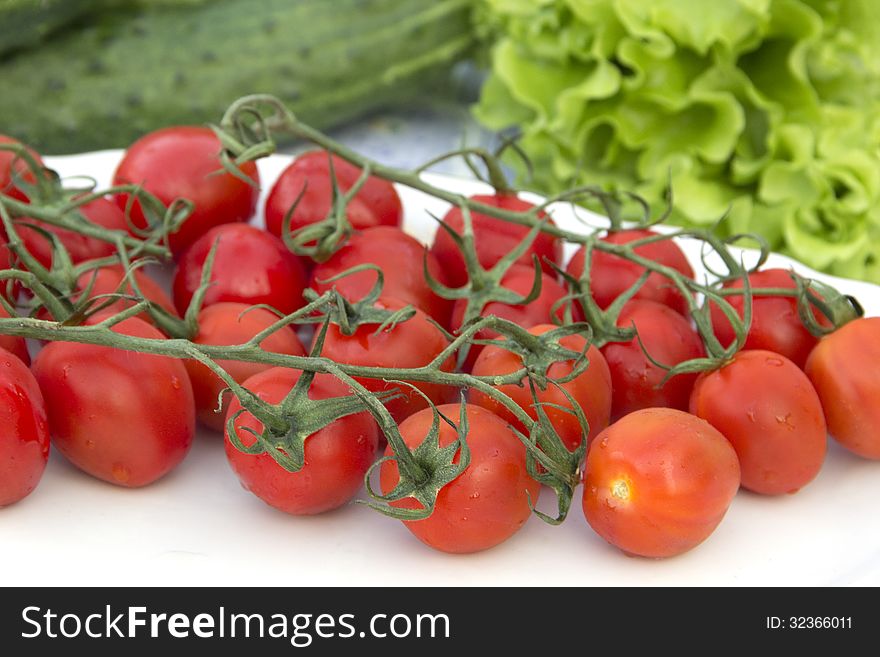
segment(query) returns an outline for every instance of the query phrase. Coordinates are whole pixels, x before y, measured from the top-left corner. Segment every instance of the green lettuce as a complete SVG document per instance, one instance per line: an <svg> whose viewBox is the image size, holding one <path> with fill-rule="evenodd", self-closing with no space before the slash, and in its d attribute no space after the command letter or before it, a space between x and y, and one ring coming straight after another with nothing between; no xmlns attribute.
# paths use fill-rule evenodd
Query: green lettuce
<svg viewBox="0 0 880 657"><path fill-rule="evenodd" d="M476 21L481 34L491 41L491 70L474 113L483 124L497 131L517 125L522 133L521 144L534 164L534 177L526 184L548 194L577 183L599 183L613 189L634 190L658 205L671 177L676 204L672 221L685 225L710 226L724 217L719 228L727 233L758 232L775 247L820 270L880 282L880 0L482 0Z"/></svg>

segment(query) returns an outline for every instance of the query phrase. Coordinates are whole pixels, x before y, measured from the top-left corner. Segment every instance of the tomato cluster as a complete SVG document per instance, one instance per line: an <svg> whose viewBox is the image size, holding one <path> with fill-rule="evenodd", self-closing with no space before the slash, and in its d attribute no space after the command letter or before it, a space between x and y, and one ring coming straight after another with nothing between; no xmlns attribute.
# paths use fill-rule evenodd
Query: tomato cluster
<svg viewBox="0 0 880 657"><path fill-rule="evenodd" d="M629 554L651 557L677 556L704 541L720 523L740 487L761 495L791 494L813 481L825 461L827 433L860 457L880 460L880 318L855 319L835 330L819 298L805 324L803 287L788 270L762 269L727 278L701 299L690 263L677 242L650 228L612 229L564 257L565 235L546 212L506 189L470 198L467 212L452 206L429 247L403 231L403 206L393 184L323 150L297 157L273 184L264 207L266 230L250 223L258 201L260 174L251 161L225 171L219 138L209 129L182 127L152 132L128 148L115 173L116 193L77 201L74 220L61 226L35 217L40 202L26 193L38 175L11 151L0 150L0 193L15 203L16 252L0 233L0 269L71 286L51 305L26 276L9 275L3 285L0 322L14 311L112 332L114 345L51 341L31 357L23 338L0 334L0 506L15 503L34 490L46 465L50 444L80 470L115 485L140 488L166 476L188 455L197 426L224 433L227 459L242 486L271 506L293 515L319 514L352 501L375 469L379 492L368 492L425 544L453 554L487 549L508 539L528 521L546 483L558 492L582 479L582 512L598 535ZM329 257L313 260L294 248L295 237L327 220L343 194L349 195L339 242ZM83 224L167 249L174 267L170 295L135 249L115 261L120 243L90 235ZM163 226L139 189L166 206L183 197L193 208L181 225Z"/></svg>

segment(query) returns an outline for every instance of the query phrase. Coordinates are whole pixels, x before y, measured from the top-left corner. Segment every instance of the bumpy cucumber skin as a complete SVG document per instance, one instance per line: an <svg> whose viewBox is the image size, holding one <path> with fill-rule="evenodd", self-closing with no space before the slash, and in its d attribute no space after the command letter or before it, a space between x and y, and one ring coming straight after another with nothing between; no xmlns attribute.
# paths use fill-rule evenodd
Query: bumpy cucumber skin
<svg viewBox="0 0 880 657"><path fill-rule="evenodd" d="M323 128L414 96L431 94L449 74L451 64L465 56L473 44L470 22L471 0L215 0L190 6L163 5L162 9L102 14L99 22L54 37L40 47L19 54L0 65L0 131L14 136L46 153L66 153L101 148L124 147L146 132L171 124L199 124L218 121L231 101L248 93L272 93L285 100L302 119Z"/></svg>
<svg viewBox="0 0 880 657"><path fill-rule="evenodd" d="M54 31L87 14L105 6L106 0L0 0L0 56L19 49L36 45Z"/></svg>

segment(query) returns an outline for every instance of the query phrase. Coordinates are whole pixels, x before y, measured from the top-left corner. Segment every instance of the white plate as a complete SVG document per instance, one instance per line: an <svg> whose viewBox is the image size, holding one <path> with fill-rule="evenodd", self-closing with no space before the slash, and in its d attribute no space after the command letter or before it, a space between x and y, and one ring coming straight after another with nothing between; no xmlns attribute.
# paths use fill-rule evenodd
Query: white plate
<svg viewBox="0 0 880 657"><path fill-rule="evenodd" d="M585 523L577 500L565 524L554 528L534 518L514 537L492 550L469 556L447 556L423 546L399 523L355 504L317 518L296 518L271 509L241 488L226 462L221 438L203 431L184 463L160 482L141 490L121 489L84 475L54 453L40 486L29 498L0 512L1 585L551 585L880 585L880 464L855 457L832 443L826 464L816 480L796 495L770 499L741 491L720 527L703 545L680 557L661 561L628 558L606 544ZM120 155L118 151L48 158L46 163L64 175L89 174L106 186ZM409 189L401 189L408 231L428 241L435 227L424 210L442 214L445 205ZM880 287L816 274L859 298L870 315L880 314ZM291 158L276 156L259 162L265 189ZM432 175L431 182L468 194L484 189L482 184ZM553 215L561 226L573 229L578 225L568 208L558 208ZM773 255L769 264L814 273L784 257ZM696 245L684 245L692 257Z"/></svg>

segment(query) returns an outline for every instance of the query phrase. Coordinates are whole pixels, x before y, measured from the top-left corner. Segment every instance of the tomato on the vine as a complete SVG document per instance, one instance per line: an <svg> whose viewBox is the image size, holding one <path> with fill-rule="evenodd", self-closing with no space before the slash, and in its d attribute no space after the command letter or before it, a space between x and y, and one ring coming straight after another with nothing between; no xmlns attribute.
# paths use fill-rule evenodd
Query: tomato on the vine
<svg viewBox="0 0 880 657"><path fill-rule="evenodd" d="M462 474L439 490L433 513L425 519L405 522L406 527L420 540L434 549L452 553L470 553L488 549L508 539L522 527L531 514L530 502L536 504L540 491L540 485L528 475L526 464L526 448L505 421L482 407L468 404L466 411L468 423L467 443L471 454L470 464ZM432 409L424 409L406 419L399 427L401 436L411 451L422 443L429 431L434 418ZM399 472L396 460L387 460L380 467L380 483L383 494L390 493L399 482ZM457 431L441 420L439 424L439 446L451 445L457 438ZM447 404L436 408L457 425L460 417L460 404ZM411 497L391 503L400 508L419 509L419 503ZM390 443L385 452L386 457L394 456Z"/></svg>
<svg viewBox="0 0 880 657"><path fill-rule="evenodd" d="M779 354L764 350L746 350L738 353L732 360L716 370L702 373L697 380L690 398L690 412L704 419L721 432L732 444L740 461L743 487L758 493L772 495L795 492L813 480L821 468L826 454L827 431L819 397L805 374L791 361Z"/></svg>
<svg viewBox="0 0 880 657"><path fill-rule="evenodd" d="M46 401L53 444L74 466L99 479L126 487L139 487L152 483L167 474L181 462L191 447L195 431L194 398L186 369L180 360L101 346L64 342L52 342L43 349L35 360L33 370ZM137 318L131 318L115 325L112 330L121 334L158 340L165 338L156 328ZM92 318L96 323L104 316Z"/></svg>
<svg viewBox="0 0 880 657"><path fill-rule="evenodd" d="M560 344L573 351L584 352L588 363L587 369L571 380L561 384L561 388L568 392L583 411L589 425L589 439L593 438L609 424L612 399L612 383L609 368L600 351L593 344L586 349L586 339L580 335L569 335L560 339ZM585 438L577 418L573 413L562 410L572 406L565 394L553 384L548 384L544 391L536 387L537 402L545 404L544 410L553 426L568 449L573 452ZM508 374L522 369L523 363L520 356L499 346L489 345L482 350L471 372L475 376L496 376ZM525 429L512 412L497 400L475 388L471 388L469 394L471 401L492 411L521 430ZM528 385L497 385L498 390L508 395L534 420L538 417L535 401ZM554 362L548 369L546 375L550 380L557 380L569 376L574 368L574 361ZM541 335L555 328L551 325L540 324L528 329L534 335Z"/></svg>
<svg viewBox="0 0 880 657"><path fill-rule="evenodd" d="M740 485L740 468L736 453L724 436L704 420L678 410L651 408L634 412L608 427L590 446L584 469L583 510L588 523L605 540L629 554L653 558L674 556L691 549L705 540L722 520Z"/></svg>
<svg viewBox="0 0 880 657"><path fill-rule="evenodd" d="M5 195L17 200L25 202L29 200L25 192L16 185L16 180L19 176L25 183L32 184L36 183L36 178L24 160L14 152L6 150L0 150L0 195ZM0 144L15 145L22 144L18 140L0 133ZM36 163L42 166L43 162L40 157L33 149L26 147L29 154L35 159Z"/></svg>
<svg viewBox="0 0 880 657"><path fill-rule="evenodd" d="M242 345L277 322L278 317L267 310L233 302L222 302L204 308L198 315L198 333L191 339L194 343L204 345ZM223 431L231 393L227 391L223 396L222 408L218 410L219 394L227 387L223 380L207 367L195 360L186 360L185 364L192 384L198 419L206 426L217 431ZM268 352L300 356L305 355L305 350L292 327L286 326L271 334L260 343L261 348ZM221 359L217 359L216 364L223 368L237 383L242 383L247 379L271 367L264 364Z"/></svg>
<svg viewBox="0 0 880 657"><path fill-rule="evenodd" d="M489 269L520 244L530 231L530 227L501 220L479 213L471 213L474 242L479 262L483 268ZM464 259L455 241L442 226L437 229L431 251L449 278L451 287L461 287L469 280ZM538 256L541 265L549 275L554 271L546 261L557 263L561 262L562 246L560 240L542 231L517 262L524 265L530 265L534 254ZM511 193L498 193L487 195L474 195L470 200L500 209L515 212L526 212L536 206ZM460 235L464 228L464 218L460 207L454 207L443 217L443 223ZM549 225L554 225L553 219L546 218Z"/></svg>
<svg viewBox="0 0 880 657"><path fill-rule="evenodd" d="M0 348L11 353L19 359L26 365L30 365L30 358L25 338L14 336L0 334ZM6 318L10 318L10 315L2 304L0 304L0 319Z"/></svg>
<svg viewBox="0 0 880 657"><path fill-rule="evenodd" d="M192 126L179 126L157 130L141 138L129 147L118 166L114 176L114 185L140 185L167 206L177 199L186 199L194 203L194 211L184 222L178 231L169 235L169 246L177 255L211 228L222 224L248 221L254 213L259 194L259 176L255 163L247 162L240 165L241 171L252 180L253 185L223 170L220 155L222 148L221 142L210 128ZM147 220L140 202L135 202L131 209L131 219L137 227L147 228ZM128 194L119 194L116 200L124 210L131 200Z"/></svg>
<svg viewBox="0 0 880 657"><path fill-rule="evenodd" d="M331 208L332 198L332 182L329 164L330 157L325 151L311 151L297 157L281 174L271 189L265 205L265 217L267 230L276 236L281 237L285 217L296 204L290 224L293 231L326 218ZM392 183L372 175L345 208L348 220L355 229L364 229L382 225L391 226L400 226L403 216L401 201ZM332 159L337 182L341 193L348 191L361 176L363 170L334 155Z"/></svg>
<svg viewBox="0 0 880 657"><path fill-rule="evenodd" d="M304 466L297 472L288 472L267 454L251 455L239 451L229 439L228 426L226 433L226 455L231 466L244 488L272 507L293 515L310 515L332 510L350 501L362 487L365 474L375 459L379 436L379 429L373 417L365 411L337 419L306 438L304 444ZM277 367L262 372L246 380L244 386L262 400L271 404L282 402L302 374L292 369ZM256 437L247 429L260 433L264 427L249 411L239 414L242 408L237 398L232 398L227 415L228 419L235 418L236 433L244 445L250 447L256 442ZM317 400L350 395L349 389L337 379L327 374L317 374L309 388L309 398Z"/></svg>
<svg viewBox="0 0 880 657"><path fill-rule="evenodd" d="M5 349L0 348L0 507L8 506L24 498L35 489L41 478L47 463L49 451L49 430L44 399L36 380L26 364Z"/></svg>

